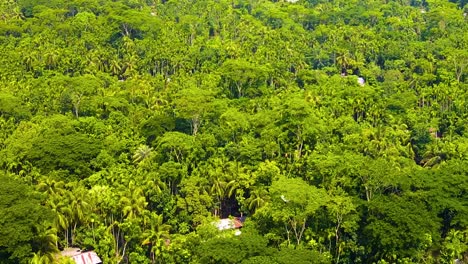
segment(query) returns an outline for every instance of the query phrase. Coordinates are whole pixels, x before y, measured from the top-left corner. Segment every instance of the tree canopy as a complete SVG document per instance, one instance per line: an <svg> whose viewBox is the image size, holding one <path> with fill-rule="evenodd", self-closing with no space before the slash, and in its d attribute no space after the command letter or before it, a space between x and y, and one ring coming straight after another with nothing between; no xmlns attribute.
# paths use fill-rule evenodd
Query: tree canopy
<svg viewBox="0 0 468 264"><path fill-rule="evenodd" d="M0 258L7 263L58 263L57 252L68 247L95 250L105 263L450 263L456 259L468 261L468 135L468 3L464 0L423 0L401 1L367 0L217 0L2 0L0 6ZM245 219L241 232L216 229L219 218Z"/></svg>

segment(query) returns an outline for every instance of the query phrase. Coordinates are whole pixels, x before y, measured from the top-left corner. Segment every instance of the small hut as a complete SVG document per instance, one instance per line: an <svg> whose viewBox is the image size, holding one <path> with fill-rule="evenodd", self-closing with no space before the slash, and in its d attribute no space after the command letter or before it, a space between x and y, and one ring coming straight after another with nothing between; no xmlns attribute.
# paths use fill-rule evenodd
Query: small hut
<svg viewBox="0 0 468 264"><path fill-rule="evenodd" d="M364 86L365 84L365 79L362 77L358 77L357 82L360 86Z"/></svg>
<svg viewBox="0 0 468 264"><path fill-rule="evenodd" d="M240 217L235 217L233 218L226 218L218 220L215 224L218 230L223 231L221 230L238 229L242 228L244 219Z"/></svg>

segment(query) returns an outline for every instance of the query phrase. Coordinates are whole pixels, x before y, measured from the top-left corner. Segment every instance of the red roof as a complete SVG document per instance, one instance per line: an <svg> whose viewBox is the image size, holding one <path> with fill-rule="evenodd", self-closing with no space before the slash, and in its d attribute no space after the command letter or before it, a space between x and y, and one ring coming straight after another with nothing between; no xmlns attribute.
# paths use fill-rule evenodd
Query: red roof
<svg viewBox="0 0 468 264"><path fill-rule="evenodd" d="M234 224L234 228L237 229L242 228L243 226L243 222L241 218L237 217L236 216L233 220Z"/></svg>

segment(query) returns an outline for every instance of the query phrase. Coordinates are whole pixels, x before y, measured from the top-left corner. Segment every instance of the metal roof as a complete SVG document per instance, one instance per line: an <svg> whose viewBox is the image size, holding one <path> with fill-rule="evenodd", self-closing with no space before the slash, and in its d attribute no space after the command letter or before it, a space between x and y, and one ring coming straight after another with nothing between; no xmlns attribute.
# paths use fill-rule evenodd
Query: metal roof
<svg viewBox="0 0 468 264"><path fill-rule="evenodd" d="M238 229L242 227L245 219L240 217L237 217L233 218L229 218L219 219L215 224L218 229L219 230Z"/></svg>
<svg viewBox="0 0 468 264"><path fill-rule="evenodd" d="M97 264L102 263L102 260L98 257L96 253L92 251L88 252L85 252L78 255L72 257L76 264Z"/></svg>
<svg viewBox="0 0 468 264"><path fill-rule="evenodd" d="M78 248L68 248L61 252L62 257L63 256L64 256L72 258L76 264L98 264L102 263L102 261L94 251L90 251L84 252L82 251Z"/></svg>

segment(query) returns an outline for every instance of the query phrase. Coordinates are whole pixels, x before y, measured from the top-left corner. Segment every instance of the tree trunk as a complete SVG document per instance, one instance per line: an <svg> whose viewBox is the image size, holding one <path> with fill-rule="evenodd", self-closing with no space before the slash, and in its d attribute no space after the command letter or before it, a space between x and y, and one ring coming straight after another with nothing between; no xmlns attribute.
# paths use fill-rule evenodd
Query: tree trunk
<svg viewBox="0 0 468 264"><path fill-rule="evenodd" d="M200 123L200 119L198 115L194 115L196 116L193 116L192 121L192 135L195 136L197 135L199 129Z"/></svg>
<svg viewBox="0 0 468 264"><path fill-rule="evenodd" d="M290 244L290 232L288 228L286 223L285 222L285 227L287 235L288 247Z"/></svg>

